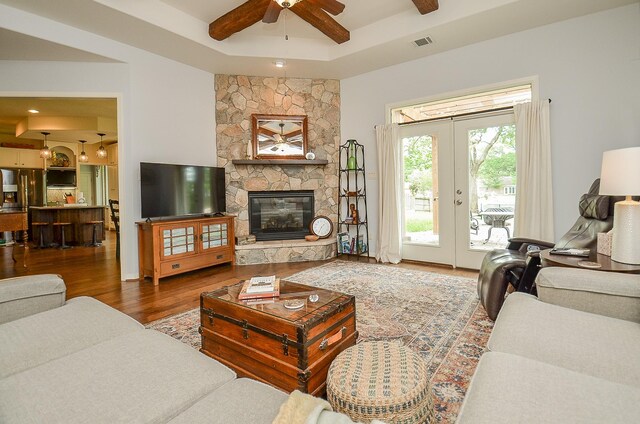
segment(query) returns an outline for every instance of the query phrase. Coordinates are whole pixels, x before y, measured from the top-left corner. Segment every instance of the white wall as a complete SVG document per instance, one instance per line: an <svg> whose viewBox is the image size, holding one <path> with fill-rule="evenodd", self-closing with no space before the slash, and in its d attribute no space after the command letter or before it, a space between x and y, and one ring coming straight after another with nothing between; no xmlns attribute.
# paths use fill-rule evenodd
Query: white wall
<svg viewBox="0 0 640 424"><path fill-rule="evenodd" d="M551 126L554 193L554 216L557 239L566 232L578 216L577 201L599 175L602 151L640 145L640 4L631 5L522 32L361 75L341 81L342 97L342 139L355 138L365 144L367 153L368 201L373 249L377 245L373 239L377 233L377 163L373 125L385 123L385 105L454 92L532 76L538 76L540 99L551 98Z"/></svg>
<svg viewBox="0 0 640 424"><path fill-rule="evenodd" d="M122 279L138 278L136 221L140 220L139 161L152 161L215 166L215 120L213 75L117 42L5 6L0 5L0 27L34 36L108 57L123 63L22 62L0 61L0 96L13 95L46 94L66 96L101 96L118 97L119 153L121 217L121 245Z"/></svg>

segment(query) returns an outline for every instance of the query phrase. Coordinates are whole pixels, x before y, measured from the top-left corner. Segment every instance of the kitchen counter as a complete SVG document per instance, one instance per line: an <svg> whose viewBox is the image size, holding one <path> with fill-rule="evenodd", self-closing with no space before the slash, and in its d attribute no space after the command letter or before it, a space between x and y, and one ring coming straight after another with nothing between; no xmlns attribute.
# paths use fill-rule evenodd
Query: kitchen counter
<svg viewBox="0 0 640 424"><path fill-rule="evenodd" d="M105 237L105 212L106 206L91 206L75 204L68 206L43 206L29 207L30 219L30 223L35 222L43 222L47 223L64 222L72 224L66 227L65 238L67 243L73 245L83 245L91 243L93 234L93 225L89 224L90 221L102 221L102 225L97 226L97 242L101 242ZM44 244L47 245L56 242L60 239L59 229L54 233L53 225L49 225L41 228L43 232ZM34 236L36 235L31 231Z"/></svg>
<svg viewBox="0 0 640 424"><path fill-rule="evenodd" d="M28 208L31 210L58 210L79 209L95 209L100 208L104 209L108 206L93 206L78 204L68 204L70 205L50 206L32 206Z"/></svg>

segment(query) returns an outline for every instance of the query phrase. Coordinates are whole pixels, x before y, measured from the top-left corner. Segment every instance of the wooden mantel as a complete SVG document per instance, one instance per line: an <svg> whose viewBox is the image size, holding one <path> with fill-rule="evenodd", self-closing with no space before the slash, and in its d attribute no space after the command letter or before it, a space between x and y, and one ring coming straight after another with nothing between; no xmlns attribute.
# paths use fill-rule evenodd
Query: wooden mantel
<svg viewBox="0 0 640 424"><path fill-rule="evenodd" d="M305 159L238 159L233 159L232 162L235 165L277 165L281 166L304 165L319 165L323 166L328 164L328 160L320 159L309 160Z"/></svg>

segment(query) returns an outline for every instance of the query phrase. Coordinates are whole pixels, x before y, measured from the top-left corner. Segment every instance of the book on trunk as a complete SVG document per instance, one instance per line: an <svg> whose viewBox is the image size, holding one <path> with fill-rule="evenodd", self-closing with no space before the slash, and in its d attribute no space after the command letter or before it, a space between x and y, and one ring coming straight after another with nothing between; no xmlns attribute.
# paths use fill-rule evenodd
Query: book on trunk
<svg viewBox="0 0 640 424"><path fill-rule="evenodd" d="M280 279L276 278L273 283L272 288L268 291L263 291L250 293L246 291L251 285L251 280L244 281L242 288L238 296L238 300L258 299L265 298L272 298L280 296Z"/></svg>

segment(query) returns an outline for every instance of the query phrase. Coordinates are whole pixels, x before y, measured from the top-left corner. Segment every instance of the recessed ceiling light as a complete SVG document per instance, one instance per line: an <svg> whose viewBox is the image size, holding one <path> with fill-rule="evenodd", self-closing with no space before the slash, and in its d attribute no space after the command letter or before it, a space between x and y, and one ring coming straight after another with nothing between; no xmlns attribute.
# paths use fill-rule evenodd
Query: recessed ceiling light
<svg viewBox="0 0 640 424"><path fill-rule="evenodd" d="M28 112L34 114L40 113L39 112L39 111L35 109L29 109Z"/></svg>
<svg viewBox="0 0 640 424"><path fill-rule="evenodd" d="M285 66L286 62L283 60L276 60L274 63L277 68L283 68Z"/></svg>

